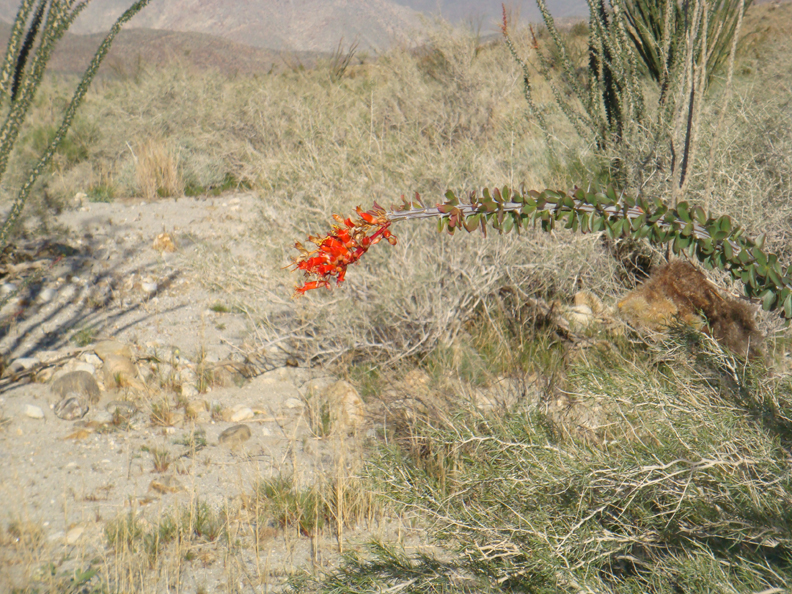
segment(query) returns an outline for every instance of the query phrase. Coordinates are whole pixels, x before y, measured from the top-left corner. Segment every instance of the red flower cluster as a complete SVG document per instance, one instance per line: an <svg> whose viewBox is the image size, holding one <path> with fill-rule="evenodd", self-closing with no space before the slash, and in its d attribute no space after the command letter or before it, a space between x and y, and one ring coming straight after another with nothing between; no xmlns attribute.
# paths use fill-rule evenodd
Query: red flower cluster
<svg viewBox="0 0 792 594"><path fill-rule="evenodd" d="M295 270L303 270L307 279L318 277L307 281L296 289L297 294L304 294L306 291L323 287L331 289L330 281L334 276L336 285L340 285L344 279L348 265L357 262L368 249L385 238L392 246L396 244L396 238L388 229L391 223L385 210L375 203L374 208L365 212L358 206L356 212L360 218L355 220L351 218L344 219L338 215L332 215L339 225L334 225L331 232L323 237L309 236L309 240L319 247L309 252L299 241L294 246L300 251L300 255L294 258Z"/></svg>

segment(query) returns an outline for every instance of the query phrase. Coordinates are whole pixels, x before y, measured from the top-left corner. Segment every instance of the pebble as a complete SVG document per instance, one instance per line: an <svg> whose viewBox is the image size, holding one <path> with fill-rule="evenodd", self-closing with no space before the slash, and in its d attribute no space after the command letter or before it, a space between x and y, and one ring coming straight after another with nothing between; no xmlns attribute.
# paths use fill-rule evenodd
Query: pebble
<svg viewBox="0 0 792 594"><path fill-rule="evenodd" d="M47 303L51 301L55 298L57 294L57 290L51 288L47 288L38 293L37 300L42 303Z"/></svg>
<svg viewBox="0 0 792 594"><path fill-rule="evenodd" d="M300 408L304 407L304 403L302 400L295 398L288 398L284 403L286 407L291 409Z"/></svg>
<svg viewBox="0 0 792 594"><path fill-rule="evenodd" d="M129 420L136 413L138 409L133 403L125 401L113 400L105 406L106 411L113 417L113 416L117 415L124 420Z"/></svg>
<svg viewBox="0 0 792 594"><path fill-rule="evenodd" d="M25 415L31 418L36 419L44 419L44 412L40 407L28 404L25 408Z"/></svg>
<svg viewBox="0 0 792 594"><path fill-rule="evenodd" d="M81 358L84 362L91 365L96 369L102 365L102 361L96 354L92 353L84 353Z"/></svg>
<svg viewBox="0 0 792 594"><path fill-rule="evenodd" d="M22 357L13 361L9 367L12 372L17 373L28 370L32 368L39 363L39 359L36 357Z"/></svg>
<svg viewBox="0 0 792 594"><path fill-rule="evenodd" d="M329 387L325 393L325 398L330 408L331 420L335 429L345 432L353 431L360 427L365 421L365 404L354 387L346 381L340 380Z"/></svg>
<svg viewBox="0 0 792 594"><path fill-rule="evenodd" d="M100 392L99 387L93 375L86 370L82 369L66 373L57 378L51 385L51 389L52 393L62 398L72 397L70 396L81 397L91 403L96 403L100 398Z"/></svg>
<svg viewBox="0 0 792 594"><path fill-rule="evenodd" d="M88 402L84 398L77 396L73 396L61 399L54 407L53 411L56 416L62 420L71 421L82 418L88 412L89 408Z"/></svg>
<svg viewBox="0 0 792 594"><path fill-rule="evenodd" d="M271 436L272 434L271 430L265 426L264 425L261 429L261 432L263 436L268 437L266 436Z"/></svg>
<svg viewBox="0 0 792 594"><path fill-rule="evenodd" d="M239 424L230 427L225 430L219 435L218 440L219 443L233 448L237 447L251 438L251 430L246 424Z"/></svg>
<svg viewBox="0 0 792 594"><path fill-rule="evenodd" d="M153 242L152 246L154 250L161 252L172 252L176 251L176 247L172 237L169 233L163 232L156 236Z"/></svg>
<svg viewBox="0 0 792 594"><path fill-rule="evenodd" d="M76 543L80 538L84 532L86 528L79 526L68 531L65 536L65 540L67 544L72 545Z"/></svg>
<svg viewBox="0 0 792 594"><path fill-rule="evenodd" d="M254 413L252 409L248 407L242 407L232 413L230 417L230 421L235 423L239 423L243 421L248 420L254 417Z"/></svg>
<svg viewBox="0 0 792 594"><path fill-rule="evenodd" d="M181 395L187 399L193 398L199 394L198 389L194 385L190 384L184 384L184 382L181 386Z"/></svg>
<svg viewBox="0 0 792 594"><path fill-rule="evenodd" d="M163 494L171 493L175 493L183 490L184 488L180 482L174 477L170 475L166 475L153 479L149 486L149 490L153 490Z"/></svg>
<svg viewBox="0 0 792 594"><path fill-rule="evenodd" d="M586 330L595 320L592 309L587 305L576 305L570 308L566 316L572 330L577 331Z"/></svg>
<svg viewBox="0 0 792 594"><path fill-rule="evenodd" d="M142 290L147 294L151 295L157 292L158 288L158 284L155 282L142 282L141 285Z"/></svg>
<svg viewBox="0 0 792 594"><path fill-rule="evenodd" d="M130 358L119 355L107 355L103 358L104 362L103 370L105 386L119 386L132 387L137 389L141 389L140 381L137 378L137 368Z"/></svg>

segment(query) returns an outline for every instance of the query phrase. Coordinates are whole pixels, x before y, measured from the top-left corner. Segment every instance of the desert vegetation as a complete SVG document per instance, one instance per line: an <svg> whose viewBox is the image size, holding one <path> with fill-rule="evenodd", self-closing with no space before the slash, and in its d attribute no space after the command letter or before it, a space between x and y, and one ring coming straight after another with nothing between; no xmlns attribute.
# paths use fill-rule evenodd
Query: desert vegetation
<svg viewBox="0 0 792 594"><path fill-rule="evenodd" d="M242 190L258 196L246 238L260 256L254 261L196 244L193 266L205 284L228 293L214 313L244 312L250 329L249 360L278 348L300 366L324 369L351 382L365 402L366 422L347 432L320 397L306 396L307 423L326 460L306 475L241 476L226 506L214 509L198 493L153 521L126 510L106 521L100 549L75 553L68 574L50 568L40 525L3 517L0 544L12 552L2 558L31 567L31 591L109 592L162 591L178 584L193 563L222 562L227 591L368 592L782 592L791 581L790 450L792 439L788 332L778 314L758 311L751 331L764 336L760 355L749 358L720 343L707 318L657 333L618 317L615 305L670 256L664 248L618 233L525 225L519 235L440 233L432 222L402 221L390 226L399 243L373 245L362 264L348 267L343 286L294 299L293 242L326 229L332 213L349 214L359 205L401 205L418 191L427 205L444 202L447 189L463 197L483 186L570 191L574 185L608 184L652 200L701 206L715 217L726 214L786 266L792 259L789 235L792 209L791 4L753 6L746 15L731 60L729 43L718 68L691 71L703 85L694 98L683 83L681 114L695 115L695 130L665 113L655 121L632 109L628 131L604 112L581 111L563 85L586 85L590 23L563 29L509 25L509 44L439 22L429 26L427 46L394 49L374 59L336 53L305 69L288 61L265 76L184 71L178 64L104 76L86 90L79 112L35 185L11 240L58 235L55 212L74 207L75 196L97 202L216 196ZM2 192L21 184L57 132L77 81L55 75L43 79L19 133ZM181 463L173 445L195 460L207 441L197 430L144 453L155 476ZM313 564L272 578L265 549L310 540ZM626 64L644 104L657 103L662 71ZM714 268L708 279L729 301L744 295L743 279ZM151 425L169 427L174 410L190 403L151 398ZM678 149L693 132L698 146L681 174ZM202 367L197 386L204 392L215 378ZM530 75L530 103L526 102L525 74Z"/></svg>

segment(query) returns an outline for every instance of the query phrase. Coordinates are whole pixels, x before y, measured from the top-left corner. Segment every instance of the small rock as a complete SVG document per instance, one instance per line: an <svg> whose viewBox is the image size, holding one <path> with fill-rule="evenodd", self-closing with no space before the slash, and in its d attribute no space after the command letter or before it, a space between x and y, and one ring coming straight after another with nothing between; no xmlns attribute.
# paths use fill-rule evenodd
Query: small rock
<svg viewBox="0 0 792 594"><path fill-rule="evenodd" d="M134 404L130 402L117 400L113 400L107 404L105 408L112 418L117 416L126 421L132 418L138 410Z"/></svg>
<svg viewBox="0 0 792 594"><path fill-rule="evenodd" d="M22 357L11 362L6 373L15 374L21 373L29 370L39 364L39 359L36 357Z"/></svg>
<svg viewBox="0 0 792 594"><path fill-rule="evenodd" d="M165 232L156 236L152 245L153 249L160 252L176 252L176 247L172 237L169 233Z"/></svg>
<svg viewBox="0 0 792 594"><path fill-rule="evenodd" d="M89 406L86 399L78 396L73 396L61 399L55 406L53 410L54 414L60 419L70 421L76 420L82 418L89 411Z"/></svg>
<svg viewBox="0 0 792 594"><path fill-rule="evenodd" d="M82 397L89 403L94 403L98 402L100 395L99 387L93 375L84 370L77 370L62 375L55 380L51 385L51 392L63 399L71 396Z"/></svg>
<svg viewBox="0 0 792 594"><path fill-rule="evenodd" d="M119 356L131 359L133 355L131 349L126 345L118 341L112 340L98 342L93 348L94 352L103 362L107 356Z"/></svg>
<svg viewBox="0 0 792 594"><path fill-rule="evenodd" d="M74 201L76 205L80 206L89 199L85 192L77 192L74 197Z"/></svg>
<svg viewBox="0 0 792 594"><path fill-rule="evenodd" d="M575 305L569 309L565 316L570 325L570 329L574 331L581 331L591 326L595 319L591 308L587 305Z"/></svg>
<svg viewBox="0 0 792 594"><path fill-rule="evenodd" d="M11 293L17 289L17 286L13 283L7 282L0 285L0 292L3 296L7 295Z"/></svg>
<svg viewBox="0 0 792 594"><path fill-rule="evenodd" d="M93 433L93 429L82 428L70 434L63 438L64 440L69 439L76 440L74 441L85 439L89 437Z"/></svg>
<svg viewBox="0 0 792 594"><path fill-rule="evenodd" d="M290 398L285 401L284 405L288 408L293 409L300 408L304 406L304 402L297 398Z"/></svg>
<svg viewBox="0 0 792 594"><path fill-rule="evenodd" d="M91 365L95 368L102 366L102 361L96 354L92 353L84 353L81 358L83 362Z"/></svg>
<svg viewBox="0 0 792 594"><path fill-rule="evenodd" d="M230 422L238 423L243 421L248 420L254 417L254 413L252 409L248 407L242 407L231 414L230 418Z"/></svg>
<svg viewBox="0 0 792 594"><path fill-rule="evenodd" d="M184 490L183 486L181 484L176 478L170 475L166 475L164 476L158 477L151 481L149 486L149 490L153 490L163 494L174 493Z"/></svg>
<svg viewBox="0 0 792 594"><path fill-rule="evenodd" d="M330 386L325 393L325 398L330 408L331 421L336 429L347 432L354 431L365 422L365 404L354 387L346 381L341 380Z"/></svg>
<svg viewBox="0 0 792 594"><path fill-rule="evenodd" d="M288 357L285 362L286 366L289 367L298 367L299 363L297 359L293 357Z"/></svg>
<svg viewBox="0 0 792 594"><path fill-rule="evenodd" d="M200 412L209 410L209 406L207 402L203 400L196 400L188 403L185 407L185 413L189 418L193 418Z"/></svg>
<svg viewBox="0 0 792 594"><path fill-rule="evenodd" d="M141 288L145 294L151 295L157 292L158 288L158 284L155 282L141 282Z"/></svg>
<svg viewBox="0 0 792 594"><path fill-rule="evenodd" d="M144 387L137 377L138 374L137 369L131 359L120 355L108 355L103 358L104 363L103 370L105 386L132 387L138 389L144 389Z"/></svg>
<svg viewBox="0 0 792 594"><path fill-rule="evenodd" d="M272 435L272 433L270 429L265 426L264 425L261 429L261 432L263 436L267 437Z"/></svg>
<svg viewBox="0 0 792 594"><path fill-rule="evenodd" d="M218 442L229 447L234 448L249 440L251 436L251 430L246 424L238 424L228 428L221 433L218 438Z"/></svg>
<svg viewBox="0 0 792 594"><path fill-rule="evenodd" d="M65 536L65 540L67 544L72 545L76 543L80 538L85 531L85 527L78 526L68 531Z"/></svg>
<svg viewBox="0 0 792 594"><path fill-rule="evenodd" d="M51 301L55 298L57 294L57 290L50 288L45 288L38 294L37 299L40 303L47 303Z"/></svg>
<svg viewBox="0 0 792 594"><path fill-rule="evenodd" d="M26 405L25 410L25 415L31 418L36 419L44 419L44 412L40 407L32 405Z"/></svg>
<svg viewBox="0 0 792 594"><path fill-rule="evenodd" d="M199 395L198 389L192 384L181 384L181 394L183 397L188 399L193 398Z"/></svg>

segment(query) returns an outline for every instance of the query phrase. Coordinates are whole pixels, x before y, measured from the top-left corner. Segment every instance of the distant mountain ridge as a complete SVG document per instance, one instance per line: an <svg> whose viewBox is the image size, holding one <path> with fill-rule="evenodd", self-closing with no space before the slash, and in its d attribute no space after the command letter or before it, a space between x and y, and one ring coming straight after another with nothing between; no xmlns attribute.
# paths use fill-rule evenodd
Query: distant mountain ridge
<svg viewBox="0 0 792 594"><path fill-rule="evenodd" d="M501 15L501 0L151 0L150 4L127 25L127 29L144 28L178 32L200 33L222 37L235 43L277 51L300 52L332 52L343 38L345 45L358 41L360 50L373 51L385 50L394 44L412 45L418 41L416 33L421 27L421 14L442 16L452 22L469 21L480 26L483 32L493 31ZM118 16L131 4L133 0L93 0L69 31L76 34L92 34L107 31ZM547 0L551 12L560 17L587 15L586 0ZM506 5L520 14L523 19L538 21L539 14L534 0L510 0ZM0 19L11 23L17 12L20 0L0 0Z"/></svg>
<svg viewBox="0 0 792 594"><path fill-rule="evenodd" d="M414 32L420 25L419 13L390 0L151 0L150 4L128 24L127 28L145 28L184 32L203 33L222 37L236 43L280 51L330 52L336 48L342 38L348 43L358 40L360 50L383 50L395 43L410 43ZM118 16L131 4L132 0L95 0L84 10L70 31L79 34L90 34L108 30ZM19 0L0 0L0 18L9 22L15 17L19 4Z"/></svg>

